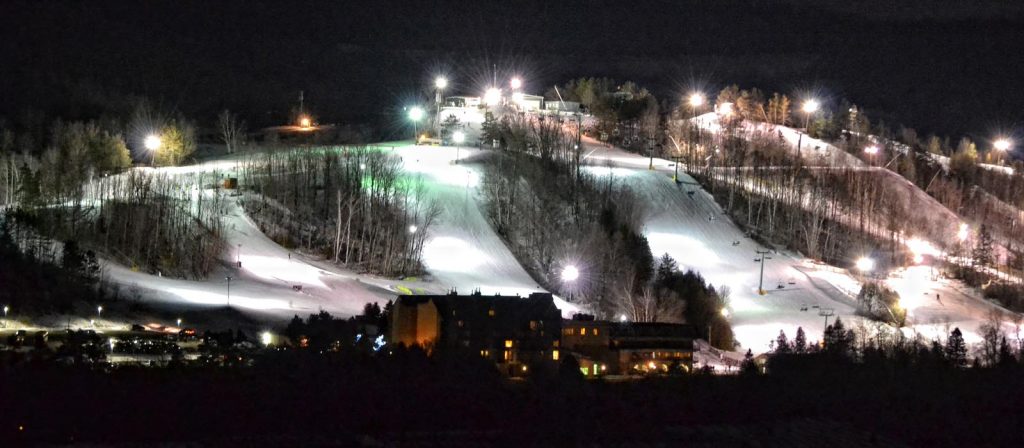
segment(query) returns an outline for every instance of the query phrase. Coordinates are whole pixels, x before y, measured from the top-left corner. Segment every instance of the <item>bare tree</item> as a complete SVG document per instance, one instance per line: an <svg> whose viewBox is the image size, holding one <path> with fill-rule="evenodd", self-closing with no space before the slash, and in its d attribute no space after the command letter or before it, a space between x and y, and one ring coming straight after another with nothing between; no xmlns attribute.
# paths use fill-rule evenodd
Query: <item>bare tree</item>
<svg viewBox="0 0 1024 448"><path fill-rule="evenodd" d="M234 153L241 145L243 141L246 127L245 122L240 120L236 115L225 109L218 115L218 125L221 135L222 140L226 146L228 153Z"/></svg>

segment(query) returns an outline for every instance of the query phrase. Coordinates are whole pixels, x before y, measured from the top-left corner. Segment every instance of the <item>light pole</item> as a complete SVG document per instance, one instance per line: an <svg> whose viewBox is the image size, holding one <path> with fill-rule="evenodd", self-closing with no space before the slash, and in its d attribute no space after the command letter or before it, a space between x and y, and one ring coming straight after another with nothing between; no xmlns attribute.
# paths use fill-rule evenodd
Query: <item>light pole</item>
<svg viewBox="0 0 1024 448"><path fill-rule="evenodd" d="M501 100L501 90L495 87L491 87L486 90L484 97L484 103L489 106L495 106L499 104Z"/></svg>
<svg viewBox="0 0 1024 448"><path fill-rule="evenodd" d="M440 76L435 79L434 85L435 87L435 103L436 107L435 120L435 127L439 128L441 123L440 118L440 107L443 100L443 90L448 86L448 81L444 76Z"/></svg>
<svg viewBox="0 0 1024 448"><path fill-rule="evenodd" d="M455 131L452 136L453 140L456 144L457 150L457 157L454 163L458 164L459 162L461 146L465 140L465 134L461 131Z"/></svg>
<svg viewBox="0 0 1024 448"><path fill-rule="evenodd" d="M880 148L876 145L870 145L865 147L864 151L869 157L873 166L875 164L875 160L876 154L880 153Z"/></svg>
<svg viewBox="0 0 1024 448"><path fill-rule="evenodd" d="M101 305L97 307L97 317L98 319L101 318L102 313L103 309L102 305Z"/></svg>
<svg viewBox="0 0 1024 448"><path fill-rule="evenodd" d="M758 291L759 295L766 295L766 292L763 288L763 279L764 263L765 259L772 259L766 255L771 252L767 250L756 250L755 252L760 256L754 260L760 262L760 266L759 285Z"/></svg>
<svg viewBox="0 0 1024 448"><path fill-rule="evenodd" d="M705 101L704 95L698 92L690 93L688 100L689 105L691 109L692 118L696 119L695 118L697 113L698 108L704 105Z"/></svg>
<svg viewBox="0 0 1024 448"><path fill-rule="evenodd" d="M414 143L418 141L418 123L423 117L424 113L422 108L418 106L414 106L410 108L408 115L409 119L413 122L414 128Z"/></svg>
<svg viewBox="0 0 1024 448"><path fill-rule="evenodd" d="M574 283L578 279L579 275L579 270L573 265L568 265L563 268L561 273L561 277L563 282ZM569 301L572 302L572 294L574 288L570 287L569 292Z"/></svg>
<svg viewBox="0 0 1024 448"><path fill-rule="evenodd" d="M147 150L151 152L151 166L154 165L156 152L159 150L162 145L162 140L158 135L154 134L149 134L144 140L144 146Z"/></svg>
<svg viewBox="0 0 1024 448"><path fill-rule="evenodd" d="M231 308L230 307L230 286L232 278L229 274L228 276L225 277L227 281L227 307Z"/></svg>
<svg viewBox="0 0 1024 448"><path fill-rule="evenodd" d="M800 155L802 146L802 135L809 132L809 119L812 114L818 110L820 105L817 101L813 99L809 99L804 102L801 108L805 115L805 121L804 132L799 134L798 141L798 156Z"/></svg>
<svg viewBox="0 0 1024 448"><path fill-rule="evenodd" d="M1006 153L1011 149L1012 143L1009 139L1004 138L1000 138L995 141L993 145L994 149L1000 153L1000 164L1004 163Z"/></svg>

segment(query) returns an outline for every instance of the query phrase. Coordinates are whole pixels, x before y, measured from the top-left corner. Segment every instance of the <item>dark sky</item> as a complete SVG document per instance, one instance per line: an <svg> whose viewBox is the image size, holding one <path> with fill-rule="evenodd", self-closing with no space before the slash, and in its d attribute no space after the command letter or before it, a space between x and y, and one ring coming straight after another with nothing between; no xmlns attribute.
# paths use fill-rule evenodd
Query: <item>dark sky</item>
<svg viewBox="0 0 1024 448"><path fill-rule="evenodd" d="M1024 90L1017 84L1024 74L1024 13L1013 2L920 0L809 1L801 0L637 0L489 1L471 0L427 2L393 0L302 2L212 1L79 2L7 0L0 7L0 114L15 120L27 107L82 119L129 103L133 97L146 96L160 106L208 123L222 107L242 111L253 124L270 124L283 118L302 90L323 121L369 121L379 125L414 96L439 71L448 71L457 87L476 92L496 64L501 75L522 73L530 89L542 93L548 86L575 76L592 75L634 79L663 96L678 95L696 82L713 92L728 82L786 92L810 90L834 102L845 98L892 122L946 135L972 134L980 139L1024 124Z"/></svg>

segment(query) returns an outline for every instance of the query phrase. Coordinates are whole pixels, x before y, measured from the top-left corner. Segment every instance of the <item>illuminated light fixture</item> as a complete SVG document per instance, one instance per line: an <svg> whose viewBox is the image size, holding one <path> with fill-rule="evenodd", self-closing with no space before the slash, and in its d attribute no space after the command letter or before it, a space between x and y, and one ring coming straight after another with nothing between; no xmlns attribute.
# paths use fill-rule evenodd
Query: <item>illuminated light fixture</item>
<svg viewBox="0 0 1024 448"><path fill-rule="evenodd" d="M919 264L923 263L924 259L924 257L920 254L915 254L913 257L913 261L915 264Z"/></svg>
<svg viewBox="0 0 1024 448"><path fill-rule="evenodd" d="M856 262L856 267L859 271L864 272L869 272L873 270L875 266L874 260L868 257L860 257Z"/></svg>
<svg viewBox="0 0 1024 448"><path fill-rule="evenodd" d="M1008 139L1004 138L1000 138L994 142L993 146L997 151L1005 152L1009 150L1012 146L1012 142Z"/></svg>
<svg viewBox="0 0 1024 448"><path fill-rule="evenodd" d="M579 276L579 272L577 268L572 265L564 267L561 274L561 278L565 281L571 282L576 280Z"/></svg>
<svg viewBox="0 0 1024 448"><path fill-rule="evenodd" d="M418 229L416 225L410 225L408 229L409 233L412 234L416 233Z"/></svg>
<svg viewBox="0 0 1024 448"><path fill-rule="evenodd" d="M702 106L705 102L705 98L703 94L697 93L693 93L688 97L688 102L691 107L697 107Z"/></svg>
<svg viewBox="0 0 1024 448"><path fill-rule="evenodd" d="M957 231L957 236L960 241L966 241L969 235L969 228L967 224L961 222L958 232Z"/></svg>
<svg viewBox="0 0 1024 448"><path fill-rule="evenodd" d="M156 135L150 135L145 138L144 143L145 148L151 151L154 151L160 148L162 142L160 137Z"/></svg>
<svg viewBox="0 0 1024 448"><path fill-rule="evenodd" d="M802 106L803 112L810 114L815 112L819 109L820 105L816 100L812 99L805 101Z"/></svg>
<svg viewBox="0 0 1024 448"><path fill-rule="evenodd" d="M727 116L732 115L734 110L733 103L729 102L725 102L727 103L722 103L719 107L719 112L721 115L725 115Z"/></svg>
<svg viewBox="0 0 1024 448"><path fill-rule="evenodd" d="M486 105L492 106L496 105L500 103L502 94L500 89L492 87L486 90L484 97L484 101Z"/></svg>
<svg viewBox="0 0 1024 448"><path fill-rule="evenodd" d="M417 106L413 106L409 111L409 119L413 121L413 122L417 122L423 118L424 112L422 108Z"/></svg>
<svg viewBox="0 0 1024 448"><path fill-rule="evenodd" d="M869 145L871 146L867 146L864 150L864 152L870 155L872 155L877 154L880 150L880 148L876 145Z"/></svg>
<svg viewBox="0 0 1024 448"><path fill-rule="evenodd" d="M464 142L465 140L465 134L461 131L455 131L452 136L454 142L460 144Z"/></svg>
<svg viewBox="0 0 1024 448"><path fill-rule="evenodd" d="M515 77L510 80L510 85L513 90L517 90L521 88L522 86L522 81L519 77Z"/></svg>
<svg viewBox="0 0 1024 448"><path fill-rule="evenodd" d="M722 316L728 318L730 315L730 313L728 309L727 308L723 308L720 313L721 313Z"/></svg>
<svg viewBox="0 0 1024 448"><path fill-rule="evenodd" d="M269 346L273 341L273 335L268 331L266 331L261 334L261 341L265 346Z"/></svg>
<svg viewBox="0 0 1024 448"><path fill-rule="evenodd" d="M435 87L438 89L445 89L448 85L448 81L445 77L441 76L442 77L437 77L435 80Z"/></svg>
<svg viewBox="0 0 1024 448"><path fill-rule="evenodd" d="M311 119L306 116L304 116L300 118L299 123L300 127L305 128L310 128L312 125Z"/></svg>

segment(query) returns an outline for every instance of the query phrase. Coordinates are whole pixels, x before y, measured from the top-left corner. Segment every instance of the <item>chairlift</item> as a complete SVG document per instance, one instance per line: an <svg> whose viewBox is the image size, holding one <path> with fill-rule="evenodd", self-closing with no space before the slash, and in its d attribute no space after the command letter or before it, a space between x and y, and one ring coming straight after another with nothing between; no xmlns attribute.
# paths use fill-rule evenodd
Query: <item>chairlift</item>
<svg viewBox="0 0 1024 448"><path fill-rule="evenodd" d="M754 261L755 262L759 262L762 260L759 258L754 258L753 262Z"/></svg>

